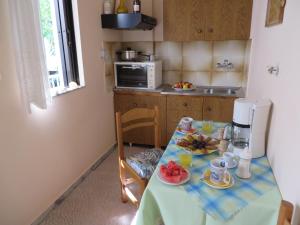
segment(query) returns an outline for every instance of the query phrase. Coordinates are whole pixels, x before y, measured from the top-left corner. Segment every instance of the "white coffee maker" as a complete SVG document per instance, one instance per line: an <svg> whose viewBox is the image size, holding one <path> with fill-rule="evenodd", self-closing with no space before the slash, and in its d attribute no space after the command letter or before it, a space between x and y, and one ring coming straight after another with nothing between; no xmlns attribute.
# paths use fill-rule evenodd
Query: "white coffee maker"
<svg viewBox="0 0 300 225"><path fill-rule="evenodd" d="M232 126L231 133L231 142L233 149L233 153L239 154L245 147L249 147L252 152L252 158L257 158L261 157L265 155L265 148L266 132L269 115L271 104L272 104L270 100L265 99L254 101L244 98L240 98L235 100L234 105L234 109Z"/></svg>

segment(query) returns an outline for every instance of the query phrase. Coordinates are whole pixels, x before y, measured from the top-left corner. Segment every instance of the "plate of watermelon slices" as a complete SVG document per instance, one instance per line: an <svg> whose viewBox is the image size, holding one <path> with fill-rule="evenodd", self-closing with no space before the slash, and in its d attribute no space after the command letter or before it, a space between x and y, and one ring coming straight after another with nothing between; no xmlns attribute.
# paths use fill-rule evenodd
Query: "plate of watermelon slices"
<svg viewBox="0 0 300 225"><path fill-rule="evenodd" d="M177 185L181 185L189 181L191 176L189 171L173 161L170 161L166 164L160 165L159 169L157 172L157 176L160 181L166 184L175 186Z"/></svg>

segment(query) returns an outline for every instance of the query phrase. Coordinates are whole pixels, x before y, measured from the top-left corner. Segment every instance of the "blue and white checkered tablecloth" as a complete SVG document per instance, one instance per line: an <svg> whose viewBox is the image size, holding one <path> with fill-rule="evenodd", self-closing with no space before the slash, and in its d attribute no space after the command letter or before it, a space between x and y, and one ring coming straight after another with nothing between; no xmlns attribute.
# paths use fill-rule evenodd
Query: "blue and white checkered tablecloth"
<svg viewBox="0 0 300 225"><path fill-rule="evenodd" d="M212 154L200 156L193 156L193 165L190 169L191 175L191 180L181 187L189 194L197 198L202 209L208 214L217 219L225 221L229 220L237 213L249 204L267 192L277 187L276 181L273 175L272 170L266 157L262 157L257 159L253 159L251 163L251 171L252 175L250 179L241 179L234 175L235 169L231 169L230 171L234 178L235 182L234 186L225 190L219 190L211 188L200 179L205 170L209 168L209 161L219 156L217 152ZM175 139L183 135L181 133L175 132L159 164L166 163L170 160L178 161L178 155L184 151L175 144ZM224 124L218 124L219 127L226 125ZM202 125L198 123L196 127L200 127Z"/></svg>

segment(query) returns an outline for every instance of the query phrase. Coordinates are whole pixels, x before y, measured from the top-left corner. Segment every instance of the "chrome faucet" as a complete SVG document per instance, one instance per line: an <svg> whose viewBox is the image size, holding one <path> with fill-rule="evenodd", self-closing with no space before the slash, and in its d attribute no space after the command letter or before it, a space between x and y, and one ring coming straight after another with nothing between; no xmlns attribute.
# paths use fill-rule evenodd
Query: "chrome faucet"
<svg viewBox="0 0 300 225"><path fill-rule="evenodd" d="M233 63L229 62L229 60L225 59L222 63L218 63L216 64L216 68L224 69L229 70L233 69L234 67Z"/></svg>

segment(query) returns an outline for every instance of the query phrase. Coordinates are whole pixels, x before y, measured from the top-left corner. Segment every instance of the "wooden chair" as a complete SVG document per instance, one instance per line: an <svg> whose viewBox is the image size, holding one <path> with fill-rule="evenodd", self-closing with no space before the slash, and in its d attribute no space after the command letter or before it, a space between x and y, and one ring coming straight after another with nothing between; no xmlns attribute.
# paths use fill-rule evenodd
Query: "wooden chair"
<svg viewBox="0 0 300 225"><path fill-rule="evenodd" d="M293 206L290 202L283 200L281 203L281 205L278 220L277 225L291 225L292 216L293 212Z"/></svg>
<svg viewBox="0 0 300 225"><path fill-rule="evenodd" d="M154 127L155 147L156 148L160 149L161 146L160 141L160 131L159 114L159 110L157 106L155 106L154 109L140 108L133 109L127 112L122 115L120 112L116 112L116 120L117 136L119 159L119 167L121 187L121 198L124 203L130 199L138 208L139 202L127 185L128 185L134 182L138 183L141 195L143 193L145 188L148 182L148 180L140 177L136 171L127 163L124 151L123 137L123 133L129 131L133 129L145 127ZM125 178L128 174L131 178Z"/></svg>

